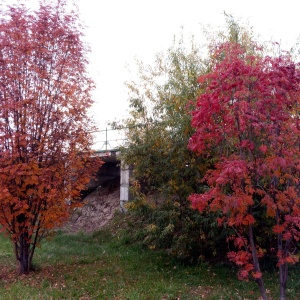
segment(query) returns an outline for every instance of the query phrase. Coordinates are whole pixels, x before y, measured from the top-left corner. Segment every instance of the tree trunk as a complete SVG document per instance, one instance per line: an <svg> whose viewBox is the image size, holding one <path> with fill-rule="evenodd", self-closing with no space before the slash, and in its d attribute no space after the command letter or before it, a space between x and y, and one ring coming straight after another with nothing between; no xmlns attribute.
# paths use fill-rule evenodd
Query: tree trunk
<svg viewBox="0 0 300 300"><path fill-rule="evenodd" d="M279 265L279 270L280 290L280 300L285 300L286 298L286 288L288 273L288 265L286 262ZM287 250L289 242L287 240L285 246L285 250L284 247L283 235L282 233L278 233L277 237L278 251L279 252L281 256L285 257L288 252ZM279 225L280 223L280 213L278 209L276 211L276 224Z"/></svg>
<svg viewBox="0 0 300 300"><path fill-rule="evenodd" d="M285 300L286 298L286 286L288 274L288 264L286 263L279 266L280 286L280 300Z"/></svg>
<svg viewBox="0 0 300 300"><path fill-rule="evenodd" d="M252 253L254 269L255 272L261 272L260 269L259 261L258 260L257 253L254 240L253 228L250 224L249 229L249 238L252 251ZM263 280L262 278L257 278L255 281L259 287L261 295L263 300L268 300L267 295Z"/></svg>
<svg viewBox="0 0 300 300"><path fill-rule="evenodd" d="M30 242L28 241L27 234L25 233L23 233L15 244L16 252L16 257L19 263L19 273L22 274L28 274L30 270L31 264L30 253Z"/></svg>

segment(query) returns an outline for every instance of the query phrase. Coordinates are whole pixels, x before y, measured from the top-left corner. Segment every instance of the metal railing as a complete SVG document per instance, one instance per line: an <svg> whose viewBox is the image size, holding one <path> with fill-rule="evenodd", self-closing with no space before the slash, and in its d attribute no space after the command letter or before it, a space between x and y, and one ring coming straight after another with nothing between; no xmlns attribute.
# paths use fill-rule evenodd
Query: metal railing
<svg viewBox="0 0 300 300"><path fill-rule="evenodd" d="M122 146L123 146L125 141L126 141L126 137L125 132L126 128L116 129L110 128L106 128L95 133L95 141L94 146L93 148L99 151L105 151L116 150Z"/></svg>

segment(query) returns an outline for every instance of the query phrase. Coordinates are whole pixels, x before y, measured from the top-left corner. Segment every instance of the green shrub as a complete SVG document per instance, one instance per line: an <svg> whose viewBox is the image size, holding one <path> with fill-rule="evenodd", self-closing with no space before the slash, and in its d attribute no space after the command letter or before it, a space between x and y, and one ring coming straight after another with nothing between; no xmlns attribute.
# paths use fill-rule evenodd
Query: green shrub
<svg viewBox="0 0 300 300"><path fill-rule="evenodd" d="M151 249L163 249L167 252L184 261L191 263L206 260L220 260L224 259L227 249L226 236L224 228L218 227L217 223L212 221L215 216L207 215L201 215L192 209L187 205L180 204L180 201L168 200L160 200L161 204L155 204L155 200L149 196L147 202L147 197L138 191L136 198L127 205L129 217L127 229L125 234L127 242L138 242Z"/></svg>

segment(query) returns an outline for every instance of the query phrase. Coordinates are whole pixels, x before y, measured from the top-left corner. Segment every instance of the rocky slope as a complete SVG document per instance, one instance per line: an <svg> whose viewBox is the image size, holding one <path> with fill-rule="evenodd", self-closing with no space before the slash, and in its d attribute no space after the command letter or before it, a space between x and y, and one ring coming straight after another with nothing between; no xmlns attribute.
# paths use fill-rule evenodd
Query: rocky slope
<svg viewBox="0 0 300 300"><path fill-rule="evenodd" d="M91 233L99 229L104 226L114 217L115 211L119 209L120 203L119 201L120 197L120 191L119 184L111 186L106 186L98 188L90 194L83 200L84 204L82 207L78 207L73 210L70 217L69 221L62 226L62 230L69 233L75 233L81 231L87 233Z"/></svg>

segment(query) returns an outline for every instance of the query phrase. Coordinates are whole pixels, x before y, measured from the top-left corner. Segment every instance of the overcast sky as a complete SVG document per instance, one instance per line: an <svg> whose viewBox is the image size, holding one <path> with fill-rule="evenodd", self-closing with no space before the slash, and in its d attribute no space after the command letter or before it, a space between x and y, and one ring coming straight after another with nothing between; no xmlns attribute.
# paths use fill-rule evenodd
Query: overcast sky
<svg viewBox="0 0 300 300"><path fill-rule="evenodd" d="M127 92L123 83L130 78L125 66L133 69L133 62L134 56L150 63L157 52L166 50L172 43L174 35L180 36L183 25L185 37L200 35L200 24L216 27L224 25L224 10L227 14L231 14L236 18L249 23L254 29L254 33L261 36L262 40L274 40L282 43L283 48L289 48L294 44L300 32L299 21L300 2L296 0L253 0L249 1L233 0L212 0L208 1L196 0L153 0L149 1L143 0L117 0L113 1L91 0L78 0L81 18L87 26L86 37L92 49L91 59L92 75L97 85L97 89L94 94L96 103L93 111L101 129L105 128L108 121L122 118L127 110Z"/></svg>
<svg viewBox="0 0 300 300"><path fill-rule="evenodd" d="M224 12L233 15L236 20L240 19L244 22L248 22L253 27L255 35L260 35L262 41L273 40L282 43L284 49L288 49L293 46L300 33L299 18L300 5L298 0L252 0L246 1L234 0L91 0L66 0L77 2L82 20L87 27L85 31L87 41L90 45L92 51L90 57L91 64L90 68L91 74L97 86L94 96L96 102L93 108L93 114L101 130L105 129L109 121L120 119L126 115L127 105L127 93L124 82L130 79L130 75L126 68L134 70L134 57L150 63L157 52L164 51L171 46L175 35L180 36L183 28L185 38L194 35L196 39L200 36L201 28L200 24L205 25L210 25L215 28L225 26ZM0 0L7 3L17 2L19 0ZM27 0L31 5L39 0Z"/></svg>

